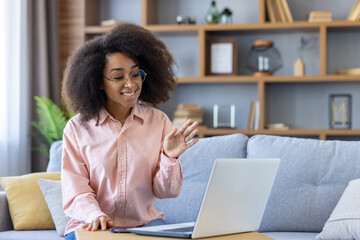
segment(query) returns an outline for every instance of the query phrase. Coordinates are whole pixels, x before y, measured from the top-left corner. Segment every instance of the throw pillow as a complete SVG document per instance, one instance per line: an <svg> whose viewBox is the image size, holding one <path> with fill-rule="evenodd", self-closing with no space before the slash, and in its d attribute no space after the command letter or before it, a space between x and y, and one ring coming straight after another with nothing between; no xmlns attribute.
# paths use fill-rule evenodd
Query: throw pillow
<svg viewBox="0 0 360 240"><path fill-rule="evenodd" d="M57 231L60 236L64 236L66 226L70 219L70 218L66 217L62 209L62 198L61 181L57 181L42 179L38 179L38 183L41 189L44 196L49 209Z"/></svg>
<svg viewBox="0 0 360 240"><path fill-rule="evenodd" d="M52 173L35 173L14 177L6 177L0 178L0 183L5 190L8 202L10 214L13 224L15 230L33 230L56 229L49 210L37 181L40 178L55 180L60 180L60 172L54 172Z"/></svg>
<svg viewBox="0 0 360 240"><path fill-rule="evenodd" d="M327 222L325 224L323 229L321 233L317 235L316 239L320 240L331 239L331 240L336 239L360 239L360 200L360 179L356 179L349 182L349 183L335 208Z"/></svg>
<svg viewBox="0 0 360 240"><path fill-rule="evenodd" d="M50 156L46 172L56 172L61 171L61 167L62 151L62 140L58 140L60 141L56 141L51 145L50 150Z"/></svg>

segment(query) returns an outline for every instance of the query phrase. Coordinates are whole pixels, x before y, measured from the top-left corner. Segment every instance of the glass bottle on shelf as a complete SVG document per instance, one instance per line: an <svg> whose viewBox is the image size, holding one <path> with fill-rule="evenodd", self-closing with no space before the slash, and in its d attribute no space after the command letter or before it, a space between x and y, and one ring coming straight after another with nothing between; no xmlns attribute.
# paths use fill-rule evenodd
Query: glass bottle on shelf
<svg viewBox="0 0 360 240"><path fill-rule="evenodd" d="M214 1L212 1L209 9L206 14L205 18L207 23L210 24L217 24L219 21L219 16L220 18L219 12L216 6L216 2Z"/></svg>
<svg viewBox="0 0 360 240"><path fill-rule="evenodd" d="M232 11L228 8L224 8L224 9L221 14L219 22L221 24L231 24L232 22Z"/></svg>

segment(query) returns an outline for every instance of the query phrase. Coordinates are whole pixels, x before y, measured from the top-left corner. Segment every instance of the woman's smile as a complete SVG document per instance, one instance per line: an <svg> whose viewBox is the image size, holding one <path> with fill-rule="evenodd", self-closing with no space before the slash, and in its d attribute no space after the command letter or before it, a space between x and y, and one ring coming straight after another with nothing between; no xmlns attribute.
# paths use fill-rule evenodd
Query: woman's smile
<svg viewBox="0 0 360 240"><path fill-rule="evenodd" d="M134 95L137 90L130 92L123 92L120 94L126 96L130 97Z"/></svg>

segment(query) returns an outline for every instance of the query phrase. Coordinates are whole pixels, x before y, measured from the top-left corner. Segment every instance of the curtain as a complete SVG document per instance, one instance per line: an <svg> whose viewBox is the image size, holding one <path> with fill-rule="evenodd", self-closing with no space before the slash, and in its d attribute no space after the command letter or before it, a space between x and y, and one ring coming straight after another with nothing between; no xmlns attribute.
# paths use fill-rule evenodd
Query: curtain
<svg viewBox="0 0 360 240"><path fill-rule="evenodd" d="M28 57L25 26L26 18L26 7L23 1L19 0L14 0L10 1L0 1L0 31L2 34L0 41L0 117L0 176L7 176L24 174L30 172L30 151L29 122L30 118L29 103L29 90L27 56Z"/></svg>
<svg viewBox="0 0 360 240"><path fill-rule="evenodd" d="M37 119L36 106L33 96L48 97L58 104L60 100L59 61L59 53L58 0L0 0L0 31L2 35L0 39L0 160L0 176L7 176L20 175L32 172L45 171L49 159L42 153L31 151L31 146L35 146L35 142L31 137L31 131L35 131L30 126L30 122Z"/></svg>
<svg viewBox="0 0 360 240"><path fill-rule="evenodd" d="M31 70L30 74L31 98L31 120L37 120L36 108L36 104L33 98L35 96L50 98L52 100L60 107L60 65L59 42L59 22L58 18L59 14L59 0L26 0L28 3L28 25L29 57L29 66ZM32 172L38 172L45 171L48 163L48 159L46 155L40 152L32 151L31 154L31 167ZM34 138L32 142L32 147L38 146Z"/></svg>

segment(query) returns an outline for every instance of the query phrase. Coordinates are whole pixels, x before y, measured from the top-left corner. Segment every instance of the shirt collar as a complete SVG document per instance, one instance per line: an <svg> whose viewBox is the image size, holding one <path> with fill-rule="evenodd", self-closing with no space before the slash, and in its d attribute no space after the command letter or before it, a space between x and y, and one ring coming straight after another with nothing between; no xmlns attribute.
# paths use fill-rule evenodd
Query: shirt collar
<svg viewBox="0 0 360 240"><path fill-rule="evenodd" d="M141 104L137 103L133 108L129 116L129 118L133 120L138 119L143 123L144 121L144 110ZM99 115L99 119L98 124L101 125L105 122L107 118L109 118L113 120L115 120L108 112L104 107L100 110Z"/></svg>

